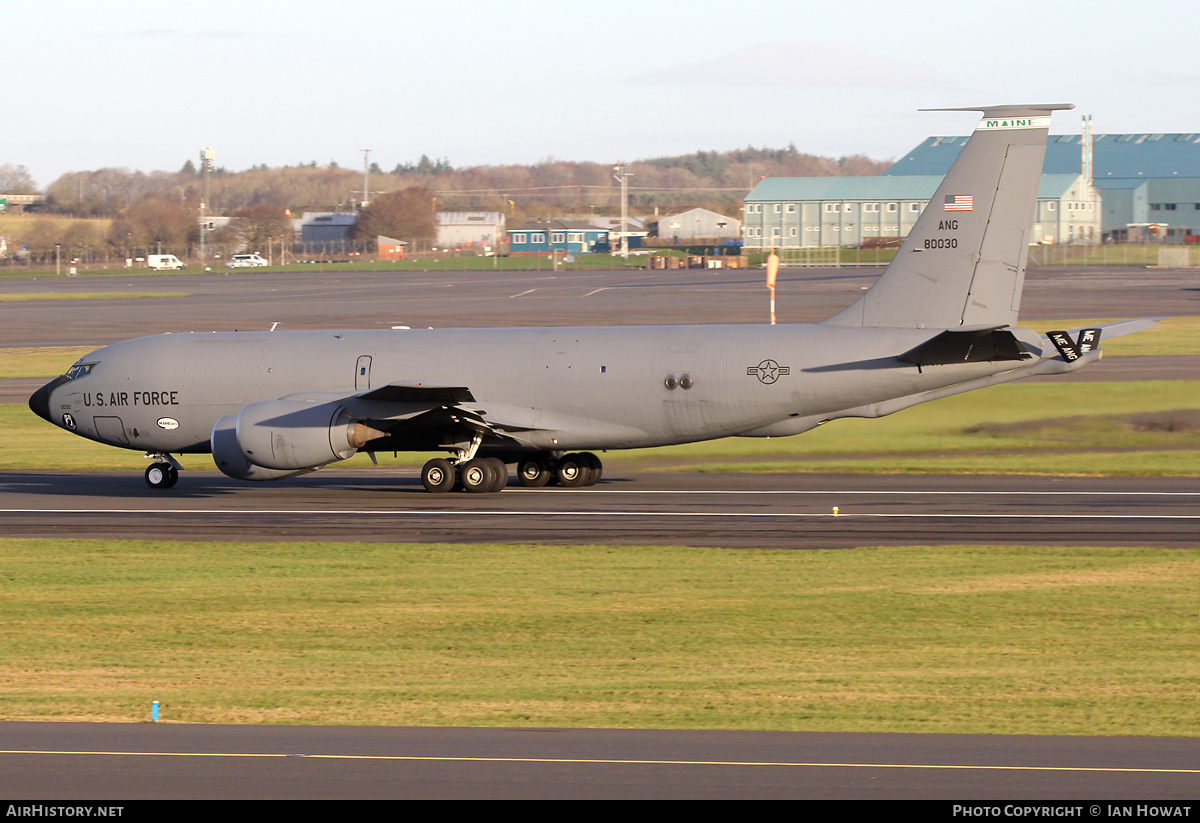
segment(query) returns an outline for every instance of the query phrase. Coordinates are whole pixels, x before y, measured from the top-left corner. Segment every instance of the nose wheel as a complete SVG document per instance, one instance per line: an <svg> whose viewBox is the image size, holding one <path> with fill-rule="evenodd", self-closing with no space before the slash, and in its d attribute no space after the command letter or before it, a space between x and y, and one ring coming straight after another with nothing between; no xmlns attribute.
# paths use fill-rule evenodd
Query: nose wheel
<svg viewBox="0 0 1200 823"><path fill-rule="evenodd" d="M170 463L157 462L146 468L145 477L147 485L154 489L168 489L174 487L178 480L178 469Z"/></svg>
<svg viewBox="0 0 1200 823"><path fill-rule="evenodd" d="M153 461L145 473L145 479L148 486L153 489L169 489L175 486L178 480L179 471L182 467L175 458L169 454L161 453L147 452L145 458Z"/></svg>

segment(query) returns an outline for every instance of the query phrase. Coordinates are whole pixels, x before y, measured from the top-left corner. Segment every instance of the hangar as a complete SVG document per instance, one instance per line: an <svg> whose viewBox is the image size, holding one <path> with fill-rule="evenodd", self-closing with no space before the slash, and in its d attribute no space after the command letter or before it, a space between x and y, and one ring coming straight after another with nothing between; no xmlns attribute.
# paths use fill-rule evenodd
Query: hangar
<svg viewBox="0 0 1200 823"><path fill-rule="evenodd" d="M1148 234L1168 243L1200 242L1200 133L1092 134L1049 135L1032 238L1039 243L1122 242L1146 239ZM879 177L847 178L769 178L761 181L745 199L743 238L746 248L873 245L904 236L967 141L967 136L937 136L927 138Z"/></svg>
<svg viewBox="0 0 1200 823"><path fill-rule="evenodd" d="M938 188L944 174L870 176L866 177L771 178L763 179L745 198L743 229L744 249L889 245L887 241L905 237ZM1031 237L1041 243L1100 242L1100 201L1097 192L1077 173L1043 175L1039 186L1037 210Z"/></svg>

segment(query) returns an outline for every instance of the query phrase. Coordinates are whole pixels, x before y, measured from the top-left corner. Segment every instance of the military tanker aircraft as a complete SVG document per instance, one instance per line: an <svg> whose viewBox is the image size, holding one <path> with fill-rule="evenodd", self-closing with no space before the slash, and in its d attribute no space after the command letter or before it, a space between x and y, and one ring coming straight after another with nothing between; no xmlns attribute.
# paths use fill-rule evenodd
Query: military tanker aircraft
<svg viewBox="0 0 1200 823"><path fill-rule="evenodd" d="M161 334L122 342L91 352L33 395L28 404L39 416L84 438L148 454L147 484L156 489L172 488L178 480L177 454L211 453L219 470L236 479L266 482L310 472L362 452L446 450L447 455L424 464L421 483L431 492L496 492L508 484L510 463L524 486L585 486L600 480L603 465L593 452L687 443L731 436L774 437L798 434L840 417L878 417L931 400L1028 376L1070 372L1098 360L1100 333L1114 336L1154 326L1150 320L1044 335L1016 325L1051 113L1072 105L1050 104L934 110L982 112L982 120L884 273L856 302L820 324L471 329L415 329Z"/></svg>

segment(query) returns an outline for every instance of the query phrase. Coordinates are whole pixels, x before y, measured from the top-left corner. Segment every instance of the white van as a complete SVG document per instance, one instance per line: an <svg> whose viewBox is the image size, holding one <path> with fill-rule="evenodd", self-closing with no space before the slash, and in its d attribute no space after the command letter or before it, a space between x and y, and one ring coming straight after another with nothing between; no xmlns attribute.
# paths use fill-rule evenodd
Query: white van
<svg viewBox="0 0 1200 823"><path fill-rule="evenodd" d="M161 255L147 255L147 264L150 269L158 271L169 270L180 270L185 266L174 254L163 254Z"/></svg>

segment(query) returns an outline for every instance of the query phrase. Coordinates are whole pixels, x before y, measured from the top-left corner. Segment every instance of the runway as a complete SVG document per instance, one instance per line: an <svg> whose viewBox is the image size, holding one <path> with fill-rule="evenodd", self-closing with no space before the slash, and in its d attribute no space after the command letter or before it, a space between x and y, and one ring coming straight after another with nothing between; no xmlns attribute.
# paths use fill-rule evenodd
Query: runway
<svg viewBox="0 0 1200 823"><path fill-rule="evenodd" d="M1115 817L1109 805L1089 803L1122 798L1189 809L1200 774L1200 740L1184 738L1086 738L1076 737L567 729L474 729L1 723L0 792L11 802L25 797L38 800L233 799L862 799L989 800L988 806L1022 800L1044 805L1075 799L1076 817Z"/></svg>
<svg viewBox="0 0 1200 823"><path fill-rule="evenodd" d="M9 536L44 537L58 535L134 538L151 534L183 540L342 540L398 542L509 542L659 544L732 548L811 549L885 545L988 544L1200 546L1200 492L1189 478L1060 478L818 475L609 474L597 487L578 489L525 489L515 484L496 495L427 494L413 470L382 469L375 471L331 471L271 484L243 484L213 472L184 472L175 490L151 491L135 473L0 473L0 528Z"/></svg>
<svg viewBox="0 0 1200 823"><path fill-rule="evenodd" d="M57 296L159 292L188 296L0 302L0 347L43 346L99 346L138 336L168 332L265 331L278 322L280 329L385 329L395 325L444 328L516 326L766 323L768 314L762 269L682 270L661 271L393 272L382 271L276 272L239 271L145 277L94 277L0 280L0 292ZM1021 325L1045 331L1046 319L1160 317L1200 314L1200 295L1193 272L1184 269L1056 268L1029 269L1021 305ZM880 276L882 268L784 269L776 290L779 323L816 323L846 307Z"/></svg>
<svg viewBox="0 0 1200 823"><path fill-rule="evenodd" d="M63 799L220 798L940 798L950 799L1194 798L1200 764L1200 738L1101 738L540 729L431 729L0 723L0 792L11 798ZM328 471L271 484L239 483L213 471L186 471L170 493L150 491L138 473L0 472L0 530L7 536L187 540L347 540L385 542L538 542L802 550L888 545L991 544L1200 547L1200 492L1193 478L1064 478L783 474L749 475L642 473L606 456L605 479L596 488L525 490L514 486L497 495L428 495L412 470ZM165 332L285 329L766 322L762 270L677 271L224 273L146 278L11 279L0 282L4 293L185 292L185 297L0 302L0 349L30 346L100 346L131 337ZM1200 310L1194 272L1179 270L1055 268L1027 272L1021 325L1045 331L1055 319L1196 315ZM850 304L881 269L784 270L777 291L780 322L817 322ZM1112 358L1069 376L1070 380L1194 379L1197 358ZM23 403L44 378L0 379L0 402Z"/></svg>

